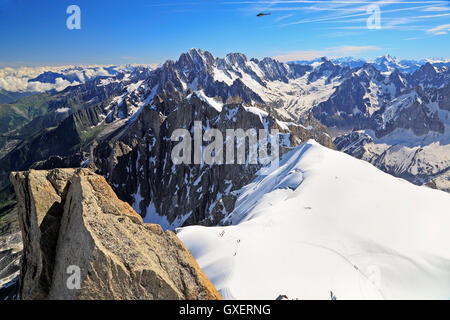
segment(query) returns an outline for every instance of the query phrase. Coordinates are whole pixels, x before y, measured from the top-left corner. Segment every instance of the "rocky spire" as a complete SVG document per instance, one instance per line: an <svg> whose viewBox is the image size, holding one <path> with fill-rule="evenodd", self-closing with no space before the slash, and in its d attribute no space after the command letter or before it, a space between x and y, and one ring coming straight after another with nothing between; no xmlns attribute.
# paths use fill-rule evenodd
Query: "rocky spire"
<svg viewBox="0 0 450 320"><path fill-rule="evenodd" d="M18 208L23 237L24 247L19 294L21 299L167 299L221 299L219 295L177 236L170 231L164 232L159 225L144 224L141 217L126 203L119 200L103 177L97 175L86 169L57 169L49 171L34 171L14 173L10 176L18 198Z"/></svg>

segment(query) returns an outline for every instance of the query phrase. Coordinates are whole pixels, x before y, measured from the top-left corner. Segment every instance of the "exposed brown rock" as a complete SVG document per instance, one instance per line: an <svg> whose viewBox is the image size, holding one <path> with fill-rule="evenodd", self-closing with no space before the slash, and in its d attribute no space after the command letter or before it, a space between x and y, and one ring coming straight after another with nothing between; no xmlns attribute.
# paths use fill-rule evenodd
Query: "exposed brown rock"
<svg viewBox="0 0 450 320"><path fill-rule="evenodd" d="M163 232L160 226L144 224L141 217L126 203L120 201L103 177L97 175L86 169L56 169L49 171L31 171L11 174L11 180L18 196L19 215L23 236L24 252L21 270L21 281L19 293L22 299L220 299L220 296L176 235L169 231ZM71 266L77 266L81 272L80 289L70 289L67 283L73 272L68 272Z"/></svg>

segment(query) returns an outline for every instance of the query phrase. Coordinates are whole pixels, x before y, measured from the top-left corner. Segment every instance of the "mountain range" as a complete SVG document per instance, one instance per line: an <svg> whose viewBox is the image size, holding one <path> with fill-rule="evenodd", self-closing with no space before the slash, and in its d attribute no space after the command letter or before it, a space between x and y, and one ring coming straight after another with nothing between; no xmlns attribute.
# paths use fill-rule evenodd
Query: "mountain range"
<svg viewBox="0 0 450 320"><path fill-rule="evenodd" d="M276 211L293 208L271 198L273 194L287 200L294 193L312 193L333 203L345 203L336 209L339 213L357 215L356 207L371 206L370 198L391 205L397 201L382 190L377 194L371 191L386 188L397 194L406 192L396 200L403 204L422 193L434 204L433 215L440 216L448 201L448 194L431 188L450 192L450 70L447 62L425 61L408 63L386 56L371 62L346 59L330 60L323 58L310 62L282 63L272 58L249 59L242 53L231 53L220 59L201 49L190 49L175 61L169 60L157 67L137 66L123 70L112 69L112 75L76 78L60 72L47 70L27 81L51 84L58 79L78 82L61 90L53 90L31 95L0 105L0 226L7 234L19 230L13 217L17 214L12 188L8 178L12 171L47 170L58 168L87 168L104 177L119 198L129 204L146 222L160 224L166 231L190 225L215 226L238 225L244 229L245 221L264 213L272 205ZM278 130L281 158L293 165L269 175L265 183L260 173L262 164L204 165L173 165L170 153L174 146L171 136L175 129L184 128L193 134L196 121L203 124L203 132L212 127L224 134L229 129ZM203 240L203 230L193 238L182 230L180 236L223 297L249 298L231 283L232 274L215 275L218 267L203 262L210 259L196 243ZM375 243L376 233L363 240L344 231L338 237L351 248L359 239L368 245L358 248L368 253L367 259L372 262L371 250L384 253L397 249L399 257L406 248ZM308 169L315 160L329 165L312 170L327 172L327 179L308 177ZM290 291L286 292L267 292L266 299L281 293L301 298L305 292ZM313 204L301 203L307 215L319 205L315 197ZM436 243L430 240L426 251L447 258L442 252L429 249ZM367 217L375 220L377 204L373 204L375 209L366 210ZM352 250L344 252L328 244L325 250L338 250L347 259ZM412 271L409 276L426 278L428 273ZM417 187L375 169L372 165L391 175L424 187ZM327 208L321 208L318 215L319 220L328 215ZM388 297L400 297L406 293L393 290ZM341 292L342 296L355 297L355 291ZM324 257L324 264L334 263L334 258ZM423 221L422 211L417 210L417 221ZM410 268L401 261L396 260L399 268ZM360 201L350 204L353 193ZM205 239L215 235L205 230ZM258 229L260 225L249 223L250 228ZM398 219L407 215L402 209ZM358 174L349 174L353 166ZM315 246L326 246L320 240ZM413 253L412 260L421 258ZM355 160L348 155L364 160Z"/></svg>
<svg viewBox="0 0 450 320"><path fill-rule="evenodd" d="M117 75L117 74L133 70L137 65L90 65L84 66L71 65L67 66L24 67L13 68L9 67L4 68L0 68L0 103L10 103L16 101L20 96L52 91L60 91L69 86L75 86L97 78L105 78Z"/></svg>
<svg viewBox="0 0 450 320"><path fill-rule="evenodd" d="M348 67L355 68L360 67L367 63L371 64L381 72L390 72L396 69L402 72L407 73L413 73L425 64L430 63L436 66L450 66L450 60L442 58L431 58L418 60L406 59L399 59L388 54L387 55L381 56L373 60L349 57L337 58L330 59L333 63ZM321 58L311 60L293 61L289 63L303 64L306 65L315 63L320 62Z"/></svg>

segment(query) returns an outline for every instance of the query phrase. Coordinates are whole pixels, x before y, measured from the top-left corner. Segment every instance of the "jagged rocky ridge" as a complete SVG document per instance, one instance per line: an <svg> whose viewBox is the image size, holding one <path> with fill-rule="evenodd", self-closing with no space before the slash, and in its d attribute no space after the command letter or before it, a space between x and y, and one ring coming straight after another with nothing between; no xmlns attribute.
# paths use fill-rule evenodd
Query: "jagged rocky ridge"
<svg viewBox="0 0 450 320"><path fill-rule="evenodd" d="M269 105L256 103L262 101L240 80L230 87L227 83L214 80L213 75L217 64L224 72L236 72L242 68L256 78L258 74L251 69L245 56L241 54L232 54L223 59L214 59L209 53L191 49L176 62L169 61L155 71L139 68L131 74L93 81L74 88L67 89L67 95L77 97L83 91L90 92L91 87L108 91L107 97L102 102L72 113L54 128L34 135L17 146L2 159L3 175L13 170L25 170L29 168L48 169L55 167L74 167L87 165L90 147L98 144L92 157L99 170L115 188L121 198L128 201L144 216L150 211L167 217L169 226L177 219L173 227L185 223L215 223L221 218L217 212L225 213L232 209L233 201L223 200L224 204L219 204L220 196L227 189L231 191L242 186L257 168L244 168L224 174L216 173L225 169L215 168L211 176L206 175L201 184L206 184L209 179L230 177L228 187L219 181L206 192L200 192L197 188L191 198L190 190L183 190L184 194L174 195L177 190L185 187L184 180L174 179L168 188L162 188L156 181L169 179L169 166L161 167L170 154L167 142L172 130L182 127L191 128L192 122L176 119L191 113L192 101L187 101L188 95L211 97L215 102L226 106L220 114L204 102L203 108L197 108L197 119L203 120L205 125L217 122L220 128L262 129L268 123L267 129L280 128L287 146L291 147L310 138L314 138L325 145L333 147L333 143L322 125L310 117L300 125L294 122L284 122L275 119L284 119ZM281 79L288 81L287 71L290 67L270 59L260 61L252 60L251 64L258 65L266 74L257 81L264 83L265 79ZM148 151L143 150L139 153L141 165L136 166L135 158L125 169L122 164L128 160L123 155L133 149L132 157L136 157L136 139L146 138L139 144L149 146L149 141L155 135L147 129L157 130L155 138L158 144ZM188 205L176 208L178 196ZM188 173L195 182L200 169L194 169L198 173ZM161 137L157 123L164 120ZM145 164L148 159L159 160L155 163ZM149 117L148 107L156 111ZM228 114L238 112L235 116L228 120ZM203 196L204 200L199 203L195 199ZM88 94L85 99L93 100L92 95ZM119 143L123 143L118 147L109 145ZM111 148L120 150L112 154ZM131 170L124 175L122 169ZM166 145L159 148L160 141ZM121 163L115 163L119 156ZM191 214L190 221L186 215ZM210 110L202 115L205 109Z"/></svg>
<svg viewBox="0 0 450 320"><path fill-rule="evenodd" d="M165 232L157 225L143 223L141 217L126 203L119 200L104 179L86 169L57 169L49 171L35 171L12 173L11 179L18 197L18 206L24 246L21 268L19 295L21 299L196 299L220 299L219 295L180 240L170 231ZM74 268L79 268L80 272L79 288L68 286Z"/></svg>
<svg viewBox="0 0 450 320"><path fill-rule="evenodd" d="M377 120L379 124L376 130L369 129L359 130L337 137L335 141L338 149L371 163L386 172L405 179L419 185L425 184L431 187L450 192L450 134L450 118L449 81L447 76L430 65L426 65L421 69L415 72L417 88L404 90L401 94L386 105L383 113L377 113Z"/></svg>
<svg viewBox="0 0 450 320"><path fill-rule="evenodd" d="M448 67L450 66L450 61L444 58L438 59L407 60L405 59L401 60L391 56L388 54L383 56L378 57L374 60L359 59L351 57L347 57L331 59L332 63L352 68L360 67L367 63L369 63L382 72L390 72L396 69L401 72L411 74L418 70L422 66L428 63L441 67L445 66ZM313 59L315 60L303 61L294 61L293 63L305 65L310 65L314 63L320 62L320 59Z"/></svg>
<svg viewBox="0 0 450 320"><path fill-rule="evenodd" d="M39 117L26 126L26 138L8 134L11 150L1 160L0 170L4 180L11 170L27 170L34 162L46 160L51 156L69 157L80 150L85 152L84 161L93 141L107 140L122 134L133 123L144 106L151 105L155 95L180 103L193 91L226 104L240 101L247 106L254 106L269 112L275 118L302 124L312 111L315 117L341 134L342 130L373 130L373 136L381 138L402 130L411 130L416 137L432 134L445 135L448 116L449 93L448 89L449 69L447 65L426 63L414 72L404 73L392 68L383 73L377 64L367 63L350 67L324 58L309 65L281 63L271 58L251 59L240 53L229 54L223 59L214 57L207 51L194 49L182 54L177 61L168 61L155 70L136 68L133 72L106 79L97 79L76 87L68 88L62 93L56 95L49 105L49 114ZM399 99L412 93L427 97L421 102L396 108ZM43 119L53 119L43 127L57 126L37 133L33 124L42 123ZM56 110L62 110L67 103L69 107L66 114L55 116ZM75 101L84 108L71 107Z"/></svg>
<svg viewBox="0 0 450 320"><path fill-rule="evenodd" d="M112 78L104 79L96 79L74 87L70 87L61 92L52 95L44 94L35 96L36 101L44 100L45 110L28 115L29 121L23 125L5 133L0 132L0 189L5 187L9 173L13 171L29 169L34 163L46 160L51 157L72 157L76 153L85 150L94 139L112 130L116 123L112 124L113 115L120 112L122 117L118 122L130 114L126 104L117 109L114 98L123 91L127 92L128 87L146 78L151 70L137 67L133 73L120 74ZM108 114L110 120L104 120ZM9 108L17 109L16 105ZM69 162L73 166L74 160ZM24 101L28 104L33 101ZM129 99L134 99L131 94ZM79 162L74 166L80 166Z"/></svg>
<svg viewBox="0 0 450 320"><path fill-rule="evenodd" d="M209 127L220 130L225 138L227 129L263 129L267 131L277 129L280 133L281 154L309 139L315 139L327 147L334 148L332 141L325 128L312 118L305 122L306 126L280 121L272 117L269 113L253 107L247 107L241 103L236 103L221 105L221 109L217 110L204 100L198 97L196 93L192 93L187 99L177 104L174 99L157 96L152 105L144 107L134 123L120 137L106 141L95 148L94 161L99 173L105 176L121 198L131 204L148 221L158 222L165 228L174 228L186 224L195 224L216 225L222 218L233 210L236 197L234 193L251 180L261 165L243 164L223 165L174 165L171 158L171 151L176 143L169 140L173 131L179 128L185 128L193 134L195 121L201 121L203 134Z"/></svg>
<svg viewBox="0 0 450 320"><path fill-rule="evenodd" d="M249 59L242 54L229 54L223 59L215 58L207 52L195 49L181 55L179 61L168 61L155 70L142 67L111 78L94 80L58 93L35 96L44 100L41 113L27 114L25 124L0 136L0 188L6 187L9 173L17 170L62 168L90 166L106 177L121 199L128 201L146 220L161 223L166 229L185 224L215 224L233 208L236 191L252 179L257 167L230 167L229 171L217 166L177 166L174 171L167 161L171 147L169 130L182 126L191 130L194 120L201 120L206 125L217 126L221 130L228 127L280 129L284 151L312 138L329 147L335 148L322 122L333 128L338 134L360 128L377 146L384 145L390 150L401 150L393 166L384 162L385 156L376 161L369 160L384 170L418 184L426 184L448 191L448 151L449 87L449 69L447 65L425 64L414 72L404 73L394 69L383 72L369 63L350 66L323 59L308 65L284 64L269 58L261 60ZM436 142L437 157L431 156L424 157L410 166L403 147L421 149ZM346 144L356 142L345 137L336 141L340 150L358 150ZM405 167L416 168L402 175Z"/></svg>

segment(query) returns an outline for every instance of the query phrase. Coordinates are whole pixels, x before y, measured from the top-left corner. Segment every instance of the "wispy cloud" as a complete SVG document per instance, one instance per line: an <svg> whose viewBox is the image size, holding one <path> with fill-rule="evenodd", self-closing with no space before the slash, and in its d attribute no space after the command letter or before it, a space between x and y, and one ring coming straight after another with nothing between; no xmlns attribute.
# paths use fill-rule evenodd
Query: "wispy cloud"
<svg viewBox="0 0 450 320"><path fill-rule="evenodd" d="M335 21L341 19L353 18L355 17L366 16L370 15L366 12L362 12L364 13L359 13L344 15L336 15L324 17L313 19L305 19L289 23L288 23L281 26L286 26L299 24L310 23L318 22ZM388 13L389 13L418 10L423 9L428 7L426 6L417 6L413 7L401 8L387 10L383 10L383 14ZM359 8L358 11L360 11Z"/></svg>
<svg viewBox="0 0 450 320"><path fill-rule="evenodd" d="M420 31L428 31L427 27L419 24L420 22L424 21L428 21L432 20L436 18L440 18L450 16L450 13L446 13L444 14L428 15L393 18L384 18L383 23L380 27L380 29L389 30L398 30L409 31L413 30ZM356 30L360 29L362 30L367 28L363 23L365 20L365 18L358 18L360 19L355 19L335 21L335 23L345 24L357 22L361 22L361 25L333 26L332 30L333 29Z"/></svg>
<svg viewBox="0 0 450 320"><path fill-rule="evenodd" d="M450 7L437 6L434 6L426 8L422 11L431 12L441 12L450 11Z"/></svg>
<svg viewBox="0 0 450 320"><path fill-rule="evenodd" d="M405 41L421 40L426 38L428 37L412 37L403 39Z"/></svg>
<svg viewBox="0 0 450 320"><path fill-rule="evenodd" d="M450 30L450 24L445 24L427 30L428 35L429 34L438 35L443 35L447 34Z"/></svg>
<svg viewBox="0 0 450 320"><path fill-rule="evenodd" d="M331 0L327 1L321 0L281 0L276 2L282 4L324 4L324 2L334 4L347 4L345 5L354 4L371 4L375 3L382 4L442 4L446 1L440 0L420 1L398 0L394 0L370 1L366 0L361 1L353 0ZM254 1L248 0L250 1L226 1L221 3L231 5L244 4L272 4L274 1L267 0L265 1Z"/></svg>
<svg viewBox="0 0 450 320"><path fill-rule="evenodd" d="M275 18L274 22L275 20L275 22L279 22L289 18L293 16L293 14L289 14L285 15Z"/></svg>
<svg viewBox="0 0 450 320"><path fill-rule="evenodd" d="M354 56L360 54L364 52L375 51L379 51L383 49L375 46L352 46L348 45L344 46L330 48L323 50L314 50L294 51L275 56L274 58L282 62L286 62L300 60L311 60L320 57L328 56L326 57L330 58L336 58L348 56Z"/></svg>
<svg viewBox="0 0 450 320"><path fill-rule="evenodd" d="M250 15L261 12L272 12L272 18L264 21L269 21L263 28L284 27L306 24L314 24L318 23L331 24L332 28L324 28L328 33L330 29L343 30L359 30L362 34L368 31L366 21L374 13L368 11L368 5L377 5L381 10L381 26L378 30L414 31L421 33L406 39L419 39L422 35L426 37L445 34L449 31L443 25L433 28L433 24L439 25L446 22L445 18L450 17L450 8L449 1L442 0L326 0L223 0L218 4L228 7L234 11L243 11ZM190 8L200 5L196 0L186 2ZM169 2L159 4L168 6L185 3L168 1Z"/></svg>

